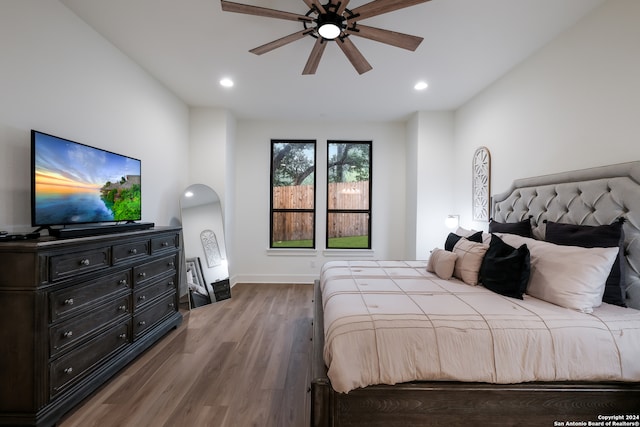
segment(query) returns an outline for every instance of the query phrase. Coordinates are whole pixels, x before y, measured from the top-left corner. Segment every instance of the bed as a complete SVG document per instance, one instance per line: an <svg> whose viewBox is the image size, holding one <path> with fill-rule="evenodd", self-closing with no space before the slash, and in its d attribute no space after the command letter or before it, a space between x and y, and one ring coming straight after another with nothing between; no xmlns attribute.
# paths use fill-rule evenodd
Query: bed
<svg viewBox="0 0 640 427"><path fill-rule="evenodd" d="M514 226L527 222L535 238L541 239L553 224L610 225L620 221L624 237L619 261L624 280L624 303L628 309L605 303L590 310L561 309L556 313L556 305L526 295L522 301L498 295L480 286L471 287L454 279L446 281L426 271L425 261L332 262L324 266L322 275L335 280L328 285L315 282L311 381L311 426L455 426L455 425L522 426L587 425L588 422L624 422L618 425L640 425L640 161L513 181L511 189L492 197L492 217L498 225ZM527 373L502 368L498 352L489 357L477 353L478 368L467 369L461 375L446 366L448 357L433 355L431 358L441 360L432 380L400 381L404 374L381 379L369 373L381 360L361 362L358 357L343 357L343 371L354 376L345 380L330 374L325 361L328 360L334 372L335 357L324 352L333 347L340 334L329 335L325 346L325 307L329 307L327 329L333 331L348 327L335 321L337 309L331 304L334 294L345 293L357 301L364 298L355 292L363 283L374 290L380 300L392 305L388 301L411 299L418 308L401 320L412 329L419 323L451 322L450 318L437 319L439 307L464 299L466 301L476 300L478 305L470 310L480 319L460 319L460 323L501 326L505 319L501 314L483 312L487 307L505 305L515 309L515 317L527 331L528 324L524 322L532 319L562 335L565 322L576 320L593 328L594 343L571 344L567 349L572 358L558 357L552 373L548 371L539 359L529 359L527 343L517 343L520 338L506 336L512 353L518 345L525 345L516 358L532 369ZM482 346L499 334L494 329L481 331L477 337L470 334L467 342ZM391 334L386 336L378 330L374 336L381 348L394 347ZM495 233L515 247L521 241L513 238L511 233ZM391 277L398 289L383 288L381 276ZM607 367L594 377L589 376L595 369L592 364ZM444 348L459 348L465 338L447 347L446 341L440 344ZM420 303L437 295L442 303ZM531 239L531 256L542 249L536 249L537 242ZM348 314L365 325L367 320L357 314ZM422 354L430 349L425 344L414 351ZM541 346L562 346L554 339ZM528 341L531 348L540 340L534 336ZM379 309L371 299L366 310ZM365 365L364 374L353 366ZM329 293L322 297L322 288L329 288ZM494 294L497 303L486 302ZM543 271L538 262L532 269ZM349 338L358 343L360 338ZM424 365L419 370L430 370Z"/></svg>

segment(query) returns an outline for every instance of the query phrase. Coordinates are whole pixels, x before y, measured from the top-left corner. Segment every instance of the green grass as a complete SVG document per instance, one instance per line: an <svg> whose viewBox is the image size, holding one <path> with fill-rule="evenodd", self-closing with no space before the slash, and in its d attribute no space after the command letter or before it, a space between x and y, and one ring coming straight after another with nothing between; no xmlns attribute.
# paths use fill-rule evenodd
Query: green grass
<svg viewBox="0 0 640 427"><path fill-rule="evenodd" d="M341 249L345 248L358 249L366 249L368 246L368 236L350 236L352 237L331 238L329 239L328 248L330 249L337 248Z"/></svg>
<svg viewBox="0 0 640 427"><path fill-rule="evenodd" d="M313 248L313 241L310 239L306 240L283 241L273 242L273 248Z"/></svg>
<svg viewBox="0 0 640 427"><path fill-rule="evenodd" d="M350 237L333 238L329 239L329 244L328 249L366 249L368 246L368 236L354 236ZM306 240L282 241L273 242L273 248L312 248L313 243L311 239Z"/></svg>

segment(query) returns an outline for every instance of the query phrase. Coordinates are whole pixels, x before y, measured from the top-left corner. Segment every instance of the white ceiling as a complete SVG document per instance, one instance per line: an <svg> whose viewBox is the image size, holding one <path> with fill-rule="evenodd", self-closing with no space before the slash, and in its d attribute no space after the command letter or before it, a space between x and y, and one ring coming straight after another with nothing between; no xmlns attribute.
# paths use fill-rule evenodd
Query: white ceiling
<svg viewBox="0 0 640 427"><path fill-rule="evenodd" d="M247 52L251 49L302 29L302 23L221 11L220 0L59 0L82 19L150 73L190 106L224 107L237 117L258 119L403 120L416 111L456 109L519 63L572 25L605 0L436 0L364 20L362 24L424 37L422 44L413 52L357 37L351 39L374 68L360 76L333 41L327 46L316 74L307 76L301 74L315 39L307 37L260 56ZM233 0L237 2L302 14L309 10L302 0ZM236 85L228 90L217 83L223 77L231 77ZM420 79L430 83L427 91L417 92L412 87ZM350 10L370 0L351 0Z"/></svg>

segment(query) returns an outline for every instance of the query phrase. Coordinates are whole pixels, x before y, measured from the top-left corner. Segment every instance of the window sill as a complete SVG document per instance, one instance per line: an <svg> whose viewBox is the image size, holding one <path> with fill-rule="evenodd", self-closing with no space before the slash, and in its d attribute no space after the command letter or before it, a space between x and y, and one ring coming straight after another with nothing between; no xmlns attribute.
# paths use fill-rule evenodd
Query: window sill
<svg viewBox="0 0 640 427"><path fill-rule="evenodd" d="M369 258L373 258L376 252L372 249L322 249L322 255L326 257L348 257ZM266 251L267 256L307 257L316 257L319 251L317 249L295 248L269 248Z"/></svg>
<svg viewBox="0 0 640 427"><path fill-rule="evenodd" d="M353 257L364 257L371 258L375 256L375 251L372 249L325 249L322 254L326 257L346 257L344 256Z"/></svg>
<svg viewBox="0 0 640 427"><path fill-rule="evenodd" d="M317 249L295 248L270 248L266 250L267 256L292 256L309 257L313 257L317 256Z"/></svg>

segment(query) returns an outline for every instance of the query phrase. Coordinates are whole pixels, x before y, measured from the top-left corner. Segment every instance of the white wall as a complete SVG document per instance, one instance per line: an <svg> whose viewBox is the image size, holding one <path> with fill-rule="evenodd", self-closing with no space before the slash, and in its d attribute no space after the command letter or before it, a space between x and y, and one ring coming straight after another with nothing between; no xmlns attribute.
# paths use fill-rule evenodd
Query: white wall
<svg viewBox="0 0 640 427"><path fill-rule="evenodd" d="M234 240L235 250L230 256L236 275L233 280L243 282L298 282L309 283L318 277L321 265L327 260L336 259L331 252L323 251L325 238L326 180L326 140L373 140L372 193L372 252L368 252L363 256L384 259L401 259L405 257L406 184L405 179L405 125L400 123L273 122L238 120L236 129L235 176L236 187ZM269 251L270 144L271 138L290 139L312 139L317 141L316 189L317 215L316 251L298 250ZM341 260L360 255L352 251L337 251ZM284 252L287 256L273 255Z"/></svg>
<svg viewBox="0 0 640 427"><path fill-rule="evenodd" d="M162 225L177 223L179 216L179 195L186 183L188 132L188 110L186 105L57 1L25 0L3 0L0 5L0 229L15 231L30 231L30 128L141 159L143 171L143 220Z"/></svg>
<svg viewBox="0 0 640 427"><path fill-rule="evenodd" d="M233 230L235 222L235 216L232 211L235 198L234 166L235 160L235 119L227 110L215 108L192 107L190 113L189 181L188 186L194 184L203 184L212 188L219 196L223 211L223 220L226 236L225 242L219 244L225 246L226 251L231 255L234 245L234 239ZM229 256L229 274L233 275L234 261L241 253L236 256ZM185 246L192 244L200 246L199 237L194 243L187 239L185 231ZM183 227L188 227L183 218Z"/></svg>
<svg viewBox="0 0 640 427"><path fill-rule="evenodd" d="M455 121L456 164L452 174L455 179L456 208L462 215L461 224L478 230L487 224L471 222L471 159L476 148L484 145L490 149L492 158L492 194L505 191L513 179L629 161L640 160L640 0L610 0L457 111Z"/></svg>
<svg viewBox="0 0 640 427"><path fill-rule="evenodd" d="M212 108L190 108L189 180L189 184L204 184L214 189L220 198L224 207L226 198L228 176L227 163L227 151L231 148L227 138L228 132L228 122L230 114L227 110Z"/></svg>
<svg viewBox="0 0 640 427"><path fill-rule="evenodd" d="M421 112L415 114L408 123L407 156L407 198L408 214L406 233L409 244L407 259L427 259L432 248L442 248L447 235L451 231L445 227L445 219L448 214L459 214L454 209L452 170L454 165L453 152L454 131L453 122L453 112Z"/></svg>
<svg viewBox="0 0 640 427"><path fill-rule="evenodd" d="M236 238L235 231L237 227L234 210L236 203L236 197L237 191L234 167L236 163L236 150L235 146L236 134L236 122L234 117L228 113L226 123L226 130L227 128L226 139L227 149L225 155L225 165L232 165L227 168L226 179L226 191L225 198L226 204L223 204L223 213L226 242L226 250L228 254L227 263L230 277L234 276L236 271L234 260L236 259L240 249L236 243Z"/></svg>

